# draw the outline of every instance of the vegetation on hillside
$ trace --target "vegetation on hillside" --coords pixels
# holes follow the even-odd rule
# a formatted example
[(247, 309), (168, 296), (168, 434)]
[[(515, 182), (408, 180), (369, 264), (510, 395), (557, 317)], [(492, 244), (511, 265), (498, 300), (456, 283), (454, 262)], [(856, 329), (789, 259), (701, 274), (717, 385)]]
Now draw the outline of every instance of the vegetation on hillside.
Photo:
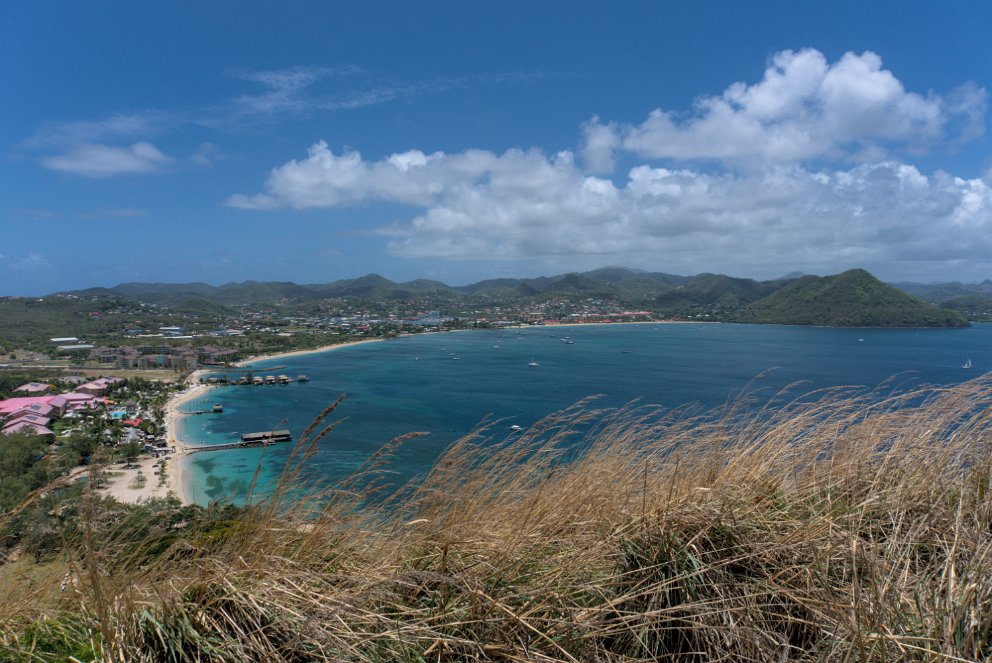
[(969, 320), (976, 321), (988, 322), (992, 321), (992, 297), (980, 294), (972, 294), (951, 298), (939, 304), (944, 308), (960, 312), (964, 316)]
[(198, 307), (193, 302), (180, 311), (168, 311), (145, 305), (117, 294), (80, 297), (57, 296), (41, 298), (0, 297), (0, 349), (24, 348), (37, 351), (54, 352), (55, 346), (49, 338), (60, 337), (75, 337), (89, 339), (111, 336), (119, 337), (129, 328), (157, 329), (159, 325), (177, 325), (177, 317), (182, 317), (182, 324), (193, 329), (210, 329), (209, 324), (202, 324), (203, 308), (219, 316), (225, 309), (212, 304)]
[(908, 282), (900, 282), (892, 284), (902, 290), (925, 301), (940, 305), (949, 300), (959, 297), (975, 294), (992, 296), (992, 280), (986, 278), (983, 282), (974, 283), (948, 282), (927, 284)]
[(855, 269), (830, 277), (805, 276), (789, 283), (774, 293), (751, 304), (748, 310), (736, 316), (734, 321), (779, 324), (837, 326), (896, 327), (960, 327), (968, 325), (967, 319), (958, 312), (939, 308), (921, 301), (880, 281), (864, 270)]
[(760, 282), (750, 279), (733, 278), (728, 276), (713, 274), (702, 274), (683, 285), (659, 296), (655, 301), (656, 306), (686, 315), (704, 312), (718, 313), (737, 310), (776, 291), (784, 285), (787, 281), (770, 281)]
[(404, 438), (389, 444), (350, 479), (309, 499), (296, 498), (299, 472), (315, 444), (333, 444), (332, 406), (300, 441), (289, 470), (271, 499), (223, 517), (201, 516), (196, 528), (153, 510), (133, 515), (151, 527), (108, 517), (109, 504), (84, 495), (72, 548), (39, 566), (22, 559), (0, 568), (0, 658), (13, 661), (97, 660), (162, 661), (483, 661), (973, 661), (992, 657), (992, 383), (988, 378), (953, 387), (894, 394), (838, 389), (811, 395), (779, 394), (766, 403), (743, 400), (721, 412), (703, 415), (644, 407), (599, 412), (586, 402), (507, 439), (485, 428), (452, 445), (425, 478), (388, 498), (370, 499), (389, 477), (388, 458)]

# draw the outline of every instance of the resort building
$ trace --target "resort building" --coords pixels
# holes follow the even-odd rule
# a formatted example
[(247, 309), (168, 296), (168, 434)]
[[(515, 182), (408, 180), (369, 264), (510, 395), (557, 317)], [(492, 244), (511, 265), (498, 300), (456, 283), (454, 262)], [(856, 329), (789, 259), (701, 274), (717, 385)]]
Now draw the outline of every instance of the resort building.
[(3, 427), (15, 422), (20, 422), (31, 423), (47, 427), (52, 422), (51, 418), (35, 414), (29, 410), (25, 409), (16, 412), (9, 416), (4, 422)]
[(103, 399), (97, 397), (90, 394), (76, 392), (62, 395), (67, 404), (65, 413), (86, 411), (100, 408), (105, 404)]
[(55, 436), (48, 427), (54, 419), (66, 416), (76, 416), (78, 413), (102, 408), (105, 404), (105, 400), (91, 394), (81, 393), (70, 393), (51, 396), (17, 397), (0, 401), (0, 434), (7, 434), (15, 432), (27, 432), (31, 434), (46, 436)]
[(0, 428), (0, 434), (7, 435), (17, 433), (42, 436), (47, 438), (54, 439), (55, 435), (52, 430), (44, 426), (28, 422), (20, 421), (16, 421), (7, 424)]
[(104, 396), (112, 390), (123, 384), (123, 379), (114, 377), (104, 377), (82, 385), (76, 388), (76, 392), (96, 396)]
[(53, 413), (58, 413), (56, 408), (48, 403), (53, 397), (16, 397), (0, 401), (0, 419), (5, 419), (16, 412), (23, 409), (29, 410), (33, 413), (42, 416), (53, 416)]

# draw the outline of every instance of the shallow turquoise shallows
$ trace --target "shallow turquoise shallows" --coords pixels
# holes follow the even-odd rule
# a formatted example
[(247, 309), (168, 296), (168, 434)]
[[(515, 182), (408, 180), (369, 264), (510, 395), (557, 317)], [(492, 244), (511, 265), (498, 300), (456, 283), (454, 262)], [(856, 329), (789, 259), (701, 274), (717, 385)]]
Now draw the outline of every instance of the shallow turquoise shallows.
[[(425, 431), (430, 435), (407, 443), (394, 458), (396, 484), (423, 473), (446, 445), (470, 431), (486, 417), (502, 419), (498, 427), (524, 426), (589, 396), (603, 394), (596, 406), (620, 406), (635, 399), (671, 408), (692, 404), (708, 408), (719, 406), (748, 390), (769, 394), (799, 380), (807, 390), (843, 385), (877, 386), (892, 377), (902, 386), (958, 383), (992, 370), (992, 325), (983, 324), (960, 330), (889, 329), (838, 329), (750, 325), (692, 324), (641, 324), (490, 330), (412, 336), (307, 355), (256, 362), (252, 368), (259, 374), (309, 375), (310, 382), (284, 385), (218, 387), (206, 395), (207, 403), (223, 403), (224, 413), (183, 417), (181, 435), (189, 444), (235, 442), (241, 433), (286, 428), (298, 437), (318, 412), (344, 392), (347, 397), (334, 416), (348, 419), (320, 443), (320, 451), (308, 464), (313, 476), (330, 484), (347, 475), (388, 440), (408, 432)], [(260, 487), (272, 482), (282, 469), (292, 445), (284, 444), (270, 447), (199, 453), (189, 459), (192, 498), (201, 505), (213, 500), (241, 501), (263, 453)], [(186, 404), (185, 410), (203, 409), (203, 402)]]

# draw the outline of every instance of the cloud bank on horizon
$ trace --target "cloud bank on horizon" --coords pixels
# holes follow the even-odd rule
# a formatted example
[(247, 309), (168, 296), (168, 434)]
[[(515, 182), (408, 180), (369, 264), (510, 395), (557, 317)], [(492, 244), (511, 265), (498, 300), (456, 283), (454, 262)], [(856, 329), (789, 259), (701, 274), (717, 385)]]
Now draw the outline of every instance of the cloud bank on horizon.
[[(582, 266), (621, 264), (697, 272), (705, 269), (748, 275), (784, 264), (829, 270), (885, 264), (987, 264), (992, 251), (992, 171), (981, 178), (963, 178), (941, 171), (922, 173), (912, 159), (983, 137), (986, 120), (987, 90), (967, 82), (943, 94), (909, 92), (874, 52), (848, 53), (832, 64), (816, 49), (774, 54), (759, 83), (734, 83), (717, 95), (699, 97), (691, 111), (653, 109), (639, 125), (592, 118), (579, 128), (580, 148), (548, 154), (538, 149), (513, 148), (500, 153), (475, 148), (452, 153), (409, 150), (369, 161), (356, 150), (334, 151), (323, 139), (311, 145), (306, 156), (274, 167), (258, 193), (230, 195), (227, 206), (257, 210), (333, 208), (391, 202), (412, 208), (407, 218), (376, 228), (394, 256), (459, 260), (488, 259), (559, 260)], [(137, 143), (121, 156), (122, 167), (158, 169), (164, 165), (152, 151), (136, 155)]]

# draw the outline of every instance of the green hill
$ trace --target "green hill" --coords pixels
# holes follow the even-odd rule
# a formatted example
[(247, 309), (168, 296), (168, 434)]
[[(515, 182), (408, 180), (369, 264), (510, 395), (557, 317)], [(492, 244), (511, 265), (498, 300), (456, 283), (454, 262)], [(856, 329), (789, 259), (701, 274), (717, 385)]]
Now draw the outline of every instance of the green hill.
[(782, 286), (782, 282), (776, 281), (760, 282), (744, 278), (737, 278), (716, 274), (701, 274), (689, 282), (658, 297), (655, 303), (662, 308), (699, 307), (738, 307), (758, 300), (774, 292)]
[(940, 308), (924, 302), (880, 281), (865, 270), (855, 269), (837, 275), (825, 277), (806, 276), (791, 282), (776, 292), (753, 303), (748, 310), (736, 316), (734, 321), (773, 324), (890, 327), (963, 327), (968, 325), (967, 319), (958, 312)]

